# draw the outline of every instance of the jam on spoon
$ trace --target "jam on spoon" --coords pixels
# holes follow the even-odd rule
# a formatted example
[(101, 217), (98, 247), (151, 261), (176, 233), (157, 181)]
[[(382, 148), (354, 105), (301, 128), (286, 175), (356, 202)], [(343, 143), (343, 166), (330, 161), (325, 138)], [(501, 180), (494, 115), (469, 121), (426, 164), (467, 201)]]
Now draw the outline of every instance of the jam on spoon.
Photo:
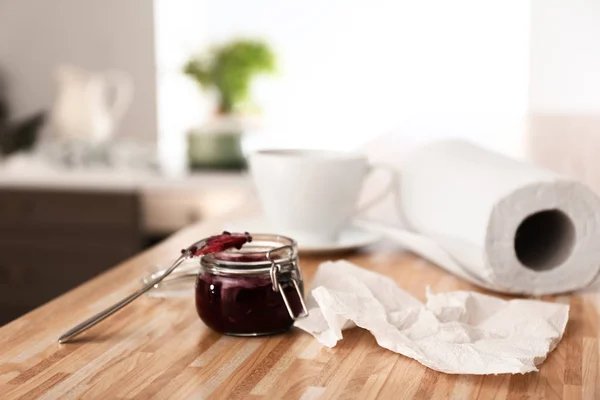
[(225, 231), (222, 234), (209, 237), (185, 249), (181, 250), (182, 256), (187, 254), (191, 257), (196, 257), (207, 254), (221, 252), (232, 248), (241, 249), (244, 244), (252, 242), (252, 236), (247, 232), (242, 234), (232, 233)]
[(184, 261), (191, 258), (216, 252), (221, 252), (233, 248), (240, 249), (244, 244), (252, 241), (252, 237), (248, 232), (242, 233), (230, 233), (225, 231), (222, 234), (209, 237), (201, 240), (183, 250), (179, 258), (161, 275), (147, 284), (137, 291), (117, 303), (84, 321), (68, 331), (58, 339), (58, 343), (64, 343), (79, 334), (100, 322), (127, 305), (154, 287), (170, 274)]

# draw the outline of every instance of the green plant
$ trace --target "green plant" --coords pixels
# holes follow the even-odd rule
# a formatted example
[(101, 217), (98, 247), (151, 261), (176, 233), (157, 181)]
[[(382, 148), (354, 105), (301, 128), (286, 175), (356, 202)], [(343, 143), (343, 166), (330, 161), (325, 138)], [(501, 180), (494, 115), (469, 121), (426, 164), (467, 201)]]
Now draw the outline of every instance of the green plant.
[(254, 77), (260, 74), (271, 73), (275, 68), (275, 55), (266, 43), (256, 40), (241, 39), (232, 41), (221, 46), (213, 48), (205, 58), (194, 58), (188, 61), (184, 68), (184, 73), (196, 80), (203, 89), (216, 89), (219, 97), (219, 113), (231, 113), (240, 109), (248, 102), (251, 82)]

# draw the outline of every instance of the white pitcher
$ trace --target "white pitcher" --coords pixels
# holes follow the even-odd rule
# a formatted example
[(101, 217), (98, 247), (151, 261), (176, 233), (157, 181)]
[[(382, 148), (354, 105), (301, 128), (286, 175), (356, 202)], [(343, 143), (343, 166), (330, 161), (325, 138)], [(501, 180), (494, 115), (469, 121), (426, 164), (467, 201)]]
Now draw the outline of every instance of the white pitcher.
[(51, 121), (57, 138), (67, 140), (77, 140), (98, 143), (103, 142), (111, 138), (115, 131), (119, 122), (130, 105), (133, 93), (133, 86), (132, 79), (125, 73), (118, 71), (94, 72), (70, 65), (61, 65), (56, 72), (57, 88), (58, 92), (52, 112)]

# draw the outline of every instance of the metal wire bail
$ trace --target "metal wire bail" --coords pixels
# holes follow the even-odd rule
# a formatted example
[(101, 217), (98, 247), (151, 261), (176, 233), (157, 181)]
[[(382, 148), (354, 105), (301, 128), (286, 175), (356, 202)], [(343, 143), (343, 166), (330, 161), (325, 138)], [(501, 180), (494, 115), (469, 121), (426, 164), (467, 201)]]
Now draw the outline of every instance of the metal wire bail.
[[(302, 313), (296, 316), (293, 311), (287, 297), (279, 280), (279, 274), (281, 271), (281, 264), (275, 262), (271, 257), (271, 253), (274, 251), (279, 251), (285, 249), (290, 249), (290, 259), (294, 249), (290, 246), (284, 246), (275, 249), (269, 250), (266, 256), (271, 262), (270, 276), (271, 278), (273, 291), (279, 292), (283, 300), (289, 315), (294, 320), (308, 316), (308, 311), (298, 284), (297, 279), (293, 276), (291, 280), (299, 300), (302, 307)], [(294, 261), (290, 261), (295, 275), (298, 267)]]

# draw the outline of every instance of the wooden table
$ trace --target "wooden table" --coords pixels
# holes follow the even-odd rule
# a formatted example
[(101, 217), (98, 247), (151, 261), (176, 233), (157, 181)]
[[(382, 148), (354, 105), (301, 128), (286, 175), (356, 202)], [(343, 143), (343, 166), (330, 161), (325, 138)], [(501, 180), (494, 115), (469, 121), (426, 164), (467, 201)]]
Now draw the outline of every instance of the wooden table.
[[(357, 329), (344, 332), (344, 339), (333, 349), (324, 348), (309, 335), (298, 330), (279, 336), (247, 339), (221, 336), (207, 329), (196, 315), (192, 298), (158, 299), (144, 297), (83, 335), (76, 342), (60, 345), (55, 341), (63, 331), (107, 306), (139, 286), (140, 277), (154, 264), (167, 262), (177, 255), (180, 248), (219, 229), (216, 222), (201, 224), (183, 231), (161, 244), (0, 329), (0, 398), (158, 398), (301, 398), (305, 399), (358, 398), (434, 398), (479, 399), (548, 398), (589, 399), (600, 398), (599, 332), (600, 286), (577, 295), (545, 299), (571, 304), (571, 317), (565, 337), (542, 365), (539, 372), (522, 375), (475, 376), (448, 375), (425, 368), (417, 362), (379, 347), (368, 331)], [(429, 285), (436, 291), (474, 288), (414, 256), (389, 247), (374, 252), (346, 256), (352, 262), (390, 276), (419, 299), (424, 299), (425, 286)], [(305, 258), (300, 261), (309, 284), (321, 258)]]

